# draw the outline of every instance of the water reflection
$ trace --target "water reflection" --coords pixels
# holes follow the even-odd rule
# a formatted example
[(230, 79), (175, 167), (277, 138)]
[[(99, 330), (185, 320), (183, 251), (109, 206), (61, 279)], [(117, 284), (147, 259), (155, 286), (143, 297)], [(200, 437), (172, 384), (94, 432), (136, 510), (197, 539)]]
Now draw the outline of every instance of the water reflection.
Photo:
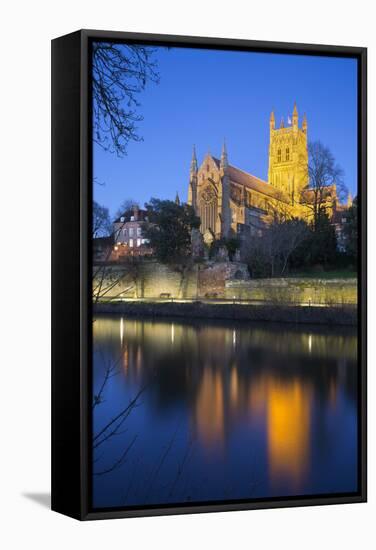
[(285, 382), (268, 379), (266, 386), (265, 398), (267, 405), (267, 416), (268, 448), (270, 475), (273, 485), (277, 485), (280, 479), (286, 477), (295, 489), (299, 489), (308, 465), (310, 440), (310, 416), (312, 405), (312, 386), (308, 383), (302, 383), (297, 379)]
[[(280, 326), (204, 321), (143, 321), (121, 317), (102, 317), (94, 322), (94, 395), (101, 393), (100, 403), (94, 408), (94, 435), (110, 425), (104, 433), (110, 435), (94, 453), (94, 505), (98, 507), (234, 499), (357, 491), (356, 421), (357, 339), (353, 330), (302, 329)], [(142, 393), (123, 419), (120, 415), (141, 389)], [(122, 425), (111, 435), (120, 420)], [(106, 375), (111, 367), (111, 376)]]

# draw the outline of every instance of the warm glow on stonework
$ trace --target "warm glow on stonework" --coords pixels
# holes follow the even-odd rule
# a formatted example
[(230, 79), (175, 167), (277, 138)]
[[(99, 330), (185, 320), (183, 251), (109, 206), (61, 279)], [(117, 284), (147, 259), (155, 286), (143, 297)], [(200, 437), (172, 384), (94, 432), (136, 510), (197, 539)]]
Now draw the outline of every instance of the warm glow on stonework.
[[(272, 111), (269, 124), (268, 176), (266, 181), (231, 165), (228, 160), (227, 147), (223, 145), (221, 159), (214, 157), (211, 153), (207, 153), (200, 166), (198, 166), (195, 150), (192, 158), (188, 191), (188, 204), (192, 205), (201, 220), (200, 230), (204, 237), (205, 242), (209, 243), (215, 238), (227, 237), (233, 232), (237, 233), (240, 226), (244, 226), (255, 234), (274, 219), (275, 215), (279, 214), (286, 218), (299, 218), (308, 221), (312, 218), (312, 208), (306, 205), (313, 199), (306, 187), (309, 183), (308, 172), (308, 126), (305, 114), (300, 125), (296, 104), (293, 113), (290, 124), (286, 126), (282, 123), (277, 129)], [(331, 217), (336, 199), (336, 187), (333, 185), (328, 188), (328, 199), (325, 204), (326, 211)]]

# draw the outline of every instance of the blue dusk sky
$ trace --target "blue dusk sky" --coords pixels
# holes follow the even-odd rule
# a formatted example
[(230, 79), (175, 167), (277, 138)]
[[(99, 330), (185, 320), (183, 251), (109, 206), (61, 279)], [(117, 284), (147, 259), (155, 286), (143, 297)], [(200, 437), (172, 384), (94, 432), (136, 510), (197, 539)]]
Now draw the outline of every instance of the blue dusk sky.
[(129, 143), (127, 157), (120, 158), (94, 144), (94, 178), (103, 185), (94, 184), (94, 199), (109, 209), (112, 216), (125, 198), (136, 200), (142, 205), (152, 197), (174, 199), (177, 191), (183, 201), (187, 200), (189, 169), (193, 145), (195, 143), (199, 165), (208, 150), (219, 158), (224, 137), (227, 144), (229, 163), (263, 179), (267, 180), (270, 111), (274, 109), (277, 127), (283, 115), (286, 125), (296, 100), (300, 126), (303, 114), (307, 115), (309, 140), (319, 140), (329, 147), (345, 173), (345, 184), (354, 197), (357, 192), (357, 60), (350, 58), (343, 58), (177, 48), (157, 48), (153, 58), (158, 62), (160, 84), (148, 83), (145, 90), (137, 96), (141, 104), (137, 112), (145, 118), (138, 125), (138, 132), (144, 141)]

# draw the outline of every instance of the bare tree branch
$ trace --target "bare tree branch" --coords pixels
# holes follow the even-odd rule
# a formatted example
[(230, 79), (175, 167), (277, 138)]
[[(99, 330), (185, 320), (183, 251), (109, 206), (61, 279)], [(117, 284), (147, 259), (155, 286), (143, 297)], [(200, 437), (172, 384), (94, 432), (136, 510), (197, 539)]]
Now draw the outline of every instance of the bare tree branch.
[(128, 454), (135, 442), (137, 438), (137, 434), (132, 440), (130, 444), (127, 446), (125, 450), (121, 455), (118, 460), (115, 461), (112, 465), (112, 466), (104, 470), (98, 472), (94, 472), (95, 477), (96, 476), (100, 476), (111, 472), (122, 465), (125, 461), (126, 458)]
[(298, 199), (301, 204), (310, 209), (313, 215), (313, 220), (315, 227), (318, 219), (321, 212), (335, 207), (336, 201), (342, 202), (346, 198), (347, 190), (343, 180), (344, 173), (342, 169), (336, 162), (334, 157), (329, 148), (325, 146), (319, 141), (308, 143), (308, 153), (309, 157), (308, 164), (308, 172), (309, 182), (307, 187), (301, 191), (301, 195)]
[(139, 45), (97, 42), (93, 44), (92, 57), (92, 84), (93, 106), (93, 140), (106, 150), (115, 153), (119, 156), (125, 156), (128, 142), (142, 140), (138, 132), (137, 124), (144, 119), (137, 111), (140, 104), (137, 97), (145, 88), (148, 81), (159, 83), (159, 78), (156, 62), (152, 59), (155, 49)]

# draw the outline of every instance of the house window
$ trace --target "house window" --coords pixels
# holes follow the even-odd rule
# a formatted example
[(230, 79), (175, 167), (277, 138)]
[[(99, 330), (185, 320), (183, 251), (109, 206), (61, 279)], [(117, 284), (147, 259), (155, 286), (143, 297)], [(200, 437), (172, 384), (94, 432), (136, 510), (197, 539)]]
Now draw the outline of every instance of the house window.
[(290, 153), (289, 148), (286, 148), (286, 161), (289, 161), (290, 159)]
[(123, 231), (123, 235), (126, 236), (126, 228), (124, 228)]
[(137, 227), (137, 236), (141, 236), (141, 227)]
[(137, 239), (137, 247), (141, 246), (141, 239)]
[(277, 161), (280, 162), (281, 162), (281, 149), (278, 149), (277, 154)]
[(129, 246), (132, 247), (134, 246), (134, 241), (131, 237), (131, 239), (129, 239)]
[(132, 237), (133, 237), (134, 233), (134, 229), (135, 228), (131, 227), (129, 229), (129, 236)]

